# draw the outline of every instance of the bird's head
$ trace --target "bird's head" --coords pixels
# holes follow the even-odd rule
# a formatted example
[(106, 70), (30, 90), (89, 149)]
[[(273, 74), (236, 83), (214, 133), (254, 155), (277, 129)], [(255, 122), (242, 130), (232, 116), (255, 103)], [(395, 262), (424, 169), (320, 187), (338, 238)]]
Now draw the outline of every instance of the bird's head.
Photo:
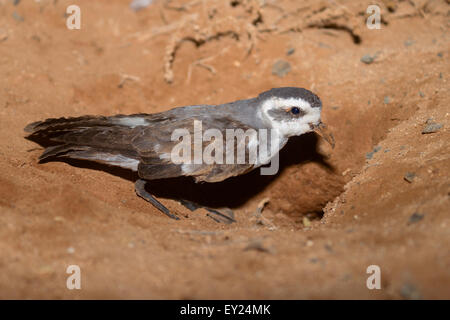
[(272, 89), (262, 93), (257, 97), (260, 102), (260, 110), (263, 121), (270, 127), (276, 130), (285, 137), (297, 136), (314, 130), (321, 122), (321, 113), (322, 103), (318, 96), (306, 89), (294, 87), (283, 87)]

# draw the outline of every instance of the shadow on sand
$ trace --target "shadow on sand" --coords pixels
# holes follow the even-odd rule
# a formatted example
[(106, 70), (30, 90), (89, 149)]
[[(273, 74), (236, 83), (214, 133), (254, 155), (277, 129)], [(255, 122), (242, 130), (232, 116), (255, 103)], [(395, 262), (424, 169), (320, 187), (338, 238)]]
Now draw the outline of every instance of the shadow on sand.
[[(298, 137), (292, 137), (280, 152), (280, 167), (277, 175), (261, 175), (258, 168), (244, 175), (230, 178), (222, 182), (214, 183), (195, 183), (193, 179), (189, 177), (184, 177), (160, 180), (153, 180), (147, 183), (146, 189), (157, 198), (182, 199), (194, 202), (200, 205), (214, 208), (223, 207), (233, 208), (242, 205), (248, 200), (264, 190), (288, 166), (310, 162), (315, 162), (332, 172), (336, 171), (317, 150), (318, 136), (314, 133), (309, 133)], [(89, 161), (81, 160), (58, 158), (54, 158), (47, 161), (59, 161), (64, 162), (76, 167), (87, 168), (97, 170), (104, 171), (130, 181), (135, 182), (139, 177), (135, 172), (117, 167), (113, 167)], [(130, 192), (133, 192), (134, 187), (130, 184)]]

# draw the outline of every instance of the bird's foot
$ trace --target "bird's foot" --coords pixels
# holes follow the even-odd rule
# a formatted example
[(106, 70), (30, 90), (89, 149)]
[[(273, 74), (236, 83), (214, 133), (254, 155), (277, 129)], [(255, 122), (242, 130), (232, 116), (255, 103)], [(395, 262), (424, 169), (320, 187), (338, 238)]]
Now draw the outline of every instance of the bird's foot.
[(217, 222), (221, 223), (230, 224), (234, 222), (236, 222), (233, 211), (231, 209), (227, 208), (222, 209), (221, 211), (207, 207), (199, 205), (199, 204), (186, 200), (182, 199), (183, 200), (179, 200), (180, 203), (191, 211), (195, 211), (196, 209), (203, 208), (208, 211), (207, 216)]
[[(186, 200), (179, 200), (180, 203), (191, 211), (194, 211), (199, 208), (205, 208), (208, 212), (207, 216), (217, 222), (221, 223), (230, 224), (237, 221), (234, 218), (234, 214), (232, 210), (227, 208), (220, 211), (200, 205), (196, 203)], [(165, 214), (169, 217), (176, 220), (180, 220), (179, 217), (171, 213), (167, 207), (166, 207), (150, 194), (145, 188), (147, 181), (142, 179), (138, 179), (135, 184), (135, 191), (138, 196), (149, 202), (160, 211)]]

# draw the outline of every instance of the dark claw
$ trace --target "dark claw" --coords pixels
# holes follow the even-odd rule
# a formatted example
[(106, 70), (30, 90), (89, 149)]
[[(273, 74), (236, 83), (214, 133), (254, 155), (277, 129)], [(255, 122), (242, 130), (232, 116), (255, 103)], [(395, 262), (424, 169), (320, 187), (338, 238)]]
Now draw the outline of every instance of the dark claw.
[(218, 211), (214, 209), (208, 208), (204, 208), (211, 213), (207, 214), (207, 216), (211, 218), (217, 222), (225, 223), (226, 224), (230, 224), (237, 221), (234, 218), (233, 210), (232, 212), (231, 209), (226, 210), (230, 212), (226, 213), (223, 213)]

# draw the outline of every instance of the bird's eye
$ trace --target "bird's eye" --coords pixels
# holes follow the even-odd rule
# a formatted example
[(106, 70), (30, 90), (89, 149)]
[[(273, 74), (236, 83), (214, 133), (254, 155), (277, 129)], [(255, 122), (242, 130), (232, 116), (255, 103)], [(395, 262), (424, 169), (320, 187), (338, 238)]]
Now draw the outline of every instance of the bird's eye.
[(296, 115), (300, 113), (300, 109), (297, 107), (292, 107), (290, 111), (291, 111), (292, 114)]

